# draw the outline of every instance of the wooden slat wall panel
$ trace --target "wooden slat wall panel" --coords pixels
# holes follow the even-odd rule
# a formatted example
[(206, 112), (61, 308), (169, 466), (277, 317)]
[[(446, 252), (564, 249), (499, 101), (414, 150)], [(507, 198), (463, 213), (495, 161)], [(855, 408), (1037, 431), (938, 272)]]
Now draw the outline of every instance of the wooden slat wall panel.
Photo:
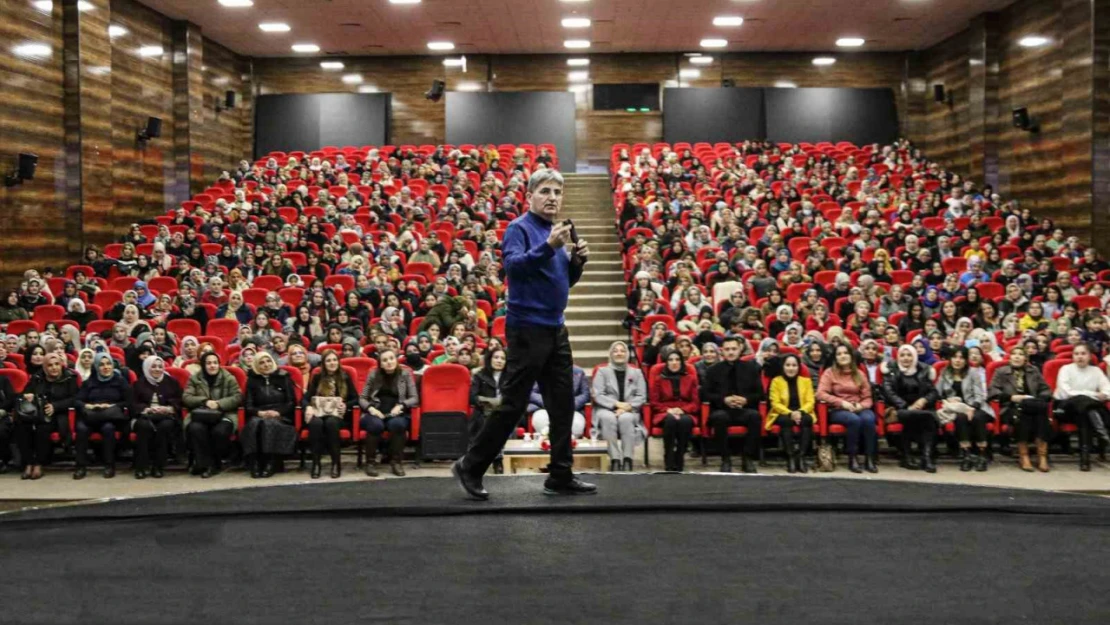
[[(0, 256), (0, 283), (6, 286), (16, 285), (23, 271), (48, 264), (61, 265), (67, 260), (65, 150), (62, 6), (56, 2), (51, 13), (40, 12), (28, 2), (0, 1), (0, 84), (4, 85), (3, 105), (0, 109), (0, 175), (6, 175), (14, 169), (18, 152), (31, 152), (40, 156), (35, 179), (20, 186), (0, 189), (0, 241), (4, 242)], [(14, 47), (31, 43), (46, 44), (52, 52), (44, 58), (18, 58), (13, 51)]]
[(1092, 239), (1101, 243), (1110, 240), (1110, 0), (1093, 0), (1094, 16), (1092, 37), (1093, 47), (1092, 79), (1094, 85), (1092, 103), (1092, 191), (1093, 201), (1092, 212), (1093, 218)]
[(1054, 211), (1061, 223), (1081, 227), (1084, 240), (1090, 241), (1090, 227), (1092, 220), (1092, 102), (1094, 86), (1092, 72), (1093, 53), (1091, 0), (1061, 0), (1060, 14), (1061, 43), (1059, 51), (1062, 68), (1062, 92), (1060, 134), (1059, 138), (1062, 187), (1060, 204)]
[(173, 202), (178, 203), (189, 200), (194, 172), (199, 176), (198, 156), (194, 148), (194, 142), (199, 143), (198, 131), (194, 131), (203, 116), (202, 70), (203, 64), (203, 40), (198, 26), (185, 22), (173, 23), (172, 79), (173, 83), (173, 127), (174, 169)]
[[(968, 36), (966, 31), (957, 34), (925, 52), (924, 61), (927, 68), (925, 76), (927, 86), (924, 105), (926, 134), (922, 146), (928, 157), (944, 164), (955, 172), (967, 176), (970, 171), (968, 91)], [(953, 94), (953, 104), (935, 102), (933, 91), (936, 84), (941, 84)]]
[[(234, 167), (242, 159), (250, 159), (253, 151), (253, 99), (250, 86), (250, 62), (210, 40), (203, 41), (202, 87), (202, 104), (200, 118), (194, 120), (192, 143), (193, 164), (192, 189), (194, 194), (213, 182), (222, 171)], [(216, 112), (217, 103), (222, 107), (227, 90), (236, 91), (241, 100), (235, 109)]]

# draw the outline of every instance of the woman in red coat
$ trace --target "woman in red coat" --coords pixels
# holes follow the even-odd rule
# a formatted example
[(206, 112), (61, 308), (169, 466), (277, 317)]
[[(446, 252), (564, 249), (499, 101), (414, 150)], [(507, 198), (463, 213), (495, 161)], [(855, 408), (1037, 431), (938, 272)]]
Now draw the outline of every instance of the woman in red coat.
[(650, 386), (650, 402), (653, 426), (662, 427), (666, 471), (684, 471), (684, 459), (688, 442), (694, 427), (695, 419), (700, 407), (697, 374), (688, 369), (681, 355), (677, 350), (666, 355), (664, 368)]

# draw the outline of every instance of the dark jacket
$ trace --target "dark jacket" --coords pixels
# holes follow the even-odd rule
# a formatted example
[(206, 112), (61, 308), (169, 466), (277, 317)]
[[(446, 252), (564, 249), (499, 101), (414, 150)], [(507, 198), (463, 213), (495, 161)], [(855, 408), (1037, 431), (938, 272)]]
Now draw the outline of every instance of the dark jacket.
[[(706, 372), (706, 382), (704, 392), (704, 398), (714, 410), (726, 410), (730, 409), (724, 404), (724, 397), (735, 394), (745, 397), (748, 409), (757, 409), (760, 402), (764, 400), (765, 392), (762, 381), (762, 371), (757, 362), (739, 360), (732, 363), (723, 360), (709, 368)], [(733, 385), (730, 392), (730, 381)]]
[(65, 414), (72, 408), (77, 407), (78, 386), (77, 377), (74, 372), (65, 368), (59, 378), (52, 381), (47, 379), (44, 373), (39, 373), (31, 377), (30, 381), (22, 392), (34, 394), (39, 399), (52, 405), (56, 414)]
[(82, 406), (90, 404), (111, 404), (130, 409), (132, 402), (132, 392), (131, 387), (124, 375), (117, 370), (108, 381), (101, 381), (96, 374), (83, 382), (78, 392), (77, 398)]
[(165, 374), (161, 382), (157, 385), (153, 385), (142, 376), (138, 378), (132, 388), (132, 408), (131, 415), (135, 418), (139, 418), (147, 408), (153, 404), (153, 397), (157, 394), (159, 406), (170, 406), (174, 408), (173, 418), (177, 419), (181, 417), (183, 390), (177, 380), (169, 374)]
[(248, 420), (256, 417), (259, 410), (276, 410), (281, 413), (282, 422), (292, 425), (295, 421), (295, 389), (292, 379), (286, 371), (279, 369), (269, 375), (264, 376), (253, 373), (248, 374), (244, 406), (245, 410), (245, 418)]
[(470, 404), (473, 410), (474, 416), (486, 415), (488, 404), (484, 404), (479, 402), (478, 398), (493, 398), (500, 399), (501, 395), (499, 383), (494, 381), (492, 373), (483, 368), (474, 373), (471, 380), (470, 395)]
[[(254, 315), (246, 304), (245, 304), (235, 311), (235, 317), (239, 324), (246, 325), (252, 320)], [(217, 308), (216, 319), (222, 319), (227, 318), (228, 308), (228, 304), (224, 304)]]
[(895, 365), (891, 371), (884, 374), (882, 386), (887, 405), (898, 410), (904, 410), (919, 399), (923, 398), (927, 401), (923, 410), (934, 410), (939, 395), (933, 383), (929, 378), (929, 369), (928, 365), (918, 364), (915, 375), (910, 376), (906, 375)]
[(0, 412), (0, 419), (6, 419), (11, 416), (15, 408), (17, 400), (19, 397), (12, 385), (9, 379), (6, 377), (0, 377)]
[[(1010, 398), (1017, 393), (1015, 378), (1016, 373), (1012, 365), (1007, 364), (995, 370), (988, 392), (988, 398), (992, 401), (997, 401), (1004, 410), (1010, 403)], [(1023, 368), (1025, 379), (1025, 392), (1020, 394), (1028, 395), (1045, 402), (1050, 401), (1052, 396), (1051, 390), (1043, 377), (1040, 370), (1027, 363)]]

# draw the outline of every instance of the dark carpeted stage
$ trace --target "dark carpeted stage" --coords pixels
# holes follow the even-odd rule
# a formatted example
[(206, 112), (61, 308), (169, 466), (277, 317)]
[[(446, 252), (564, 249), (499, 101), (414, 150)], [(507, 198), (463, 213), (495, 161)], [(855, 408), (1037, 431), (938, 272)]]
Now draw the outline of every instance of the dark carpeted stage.
[(1109, 618), (1110, 499), (1079, 495), (885, 481), (698, 475), (596, 475), (602, 494), (583, 498), (547, 498), (540, 493), (541, 477), (488, 478), (494, 499), (487, 503), (464, 501), (451, 480), (436, 478), (264, 487), (18, 512), (0, 516), (0, 611), (4, 623), (152, 624), (157, 623), (587, 623), (601, 625), (632, 623), (1012, 623), (1019, 622), (1096, 623)]

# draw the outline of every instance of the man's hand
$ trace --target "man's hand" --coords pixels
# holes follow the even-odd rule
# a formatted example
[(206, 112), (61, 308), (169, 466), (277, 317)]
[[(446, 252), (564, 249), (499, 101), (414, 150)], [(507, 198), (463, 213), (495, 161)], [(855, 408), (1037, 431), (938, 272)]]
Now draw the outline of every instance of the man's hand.
[(578, 257), (580, 261), (585, 262), (588, 258), (589, 254), (588, 245), (587, 241), (583, 239), (579, 239), (575, 253)]
[(560, 223), (554, 224), (547, 240), (548, 245), (555, 249), (563, 247), (570, 239), (571, 226)]

